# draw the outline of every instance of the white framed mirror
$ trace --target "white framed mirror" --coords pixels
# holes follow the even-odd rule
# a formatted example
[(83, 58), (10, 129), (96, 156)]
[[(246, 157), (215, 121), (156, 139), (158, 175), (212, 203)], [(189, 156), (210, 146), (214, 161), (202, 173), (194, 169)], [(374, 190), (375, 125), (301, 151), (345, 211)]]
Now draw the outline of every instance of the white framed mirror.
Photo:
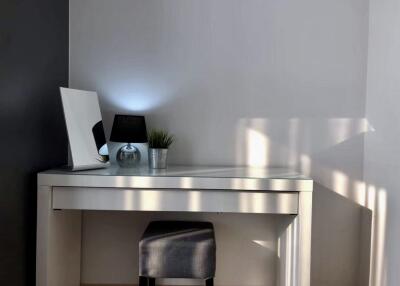
[(69, 167), (73, 170), (80, 170), (102, 168), (109, 166), (109, 162), (108, 149), (104, 132), (98, 97), (97, 93), (92, 91), (86, 91), (61, 87), (60, 90), (69, 141), (71, 162)]

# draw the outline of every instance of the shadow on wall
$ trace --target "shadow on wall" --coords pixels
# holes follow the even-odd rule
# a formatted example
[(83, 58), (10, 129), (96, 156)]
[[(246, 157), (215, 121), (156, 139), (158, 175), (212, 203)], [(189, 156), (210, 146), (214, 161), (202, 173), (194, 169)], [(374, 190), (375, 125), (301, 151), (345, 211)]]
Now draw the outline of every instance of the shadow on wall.
[(365, 133), (375, 131), (366, 119), (338, 118), (316, 120), (295, 118), (285, 119), (270, 119), (256, 118), (239, 120), (236, 136), (237, 148), (237, 164), (263, 167), (286, 161), (292, 167), (313, 178), (316, 182), (315, 186), (313, 228), (313, 267), (312, 282), (316, 285), (331, 285), (326, 282), (327, 277), (332, 276), (327, 281), (339, 281), (336, 277), (340, 272), (341, 285), (380, 285), (385, 279), (385, 247), (387, 196), (385, 188), (365, 183), (363, 179), (363, 137)]

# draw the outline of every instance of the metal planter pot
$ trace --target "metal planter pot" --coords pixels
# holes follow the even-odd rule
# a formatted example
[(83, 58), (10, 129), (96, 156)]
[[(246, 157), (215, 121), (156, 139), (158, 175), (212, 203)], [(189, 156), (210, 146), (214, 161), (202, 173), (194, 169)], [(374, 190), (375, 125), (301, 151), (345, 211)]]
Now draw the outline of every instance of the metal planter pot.
[(148, 156), (149, 166), (151, 169), (165, 169), (167, 166), (167, 157), (168, 149), (159, 149), (149, 148), (148, 152)]

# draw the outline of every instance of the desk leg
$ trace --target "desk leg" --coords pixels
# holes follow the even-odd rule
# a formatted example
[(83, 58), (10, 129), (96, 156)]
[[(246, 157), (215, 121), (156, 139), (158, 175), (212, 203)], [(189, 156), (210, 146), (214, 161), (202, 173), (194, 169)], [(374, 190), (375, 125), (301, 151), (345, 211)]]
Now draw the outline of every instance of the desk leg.
[(38, 186), (37, 201), (37, 242), (36, 265), (36, 286), (80, 286), (80, 281), (81, 242), (81, 211), (55, 210), (52, 209), (52, 188), (48, 186)]
[(278, 248), (279, 257), (278, 270), (278, 278), (277, 285), (282, 286), (310, 286), (311, 260), (311, 237), (312, 215), (312, 192), (299, 192), (299, 204), (298, 215), (293, 218), (290, 218), (290, 222), (281, 234), (279, 238)]
[(295, 253), (297, 257), (295, 258), (296, 264), (295, 272), (297, 279), (296, 278), (297, 283), (293, 285), (300, 286), (310, 286), (311, 282), (310, 275), (311, 277), (311, 247), (312, 225), (312, 192), (300, 192), (299, 197), (299, 213), (295, 220), (295, 233), (297, 236), (296, 250)]

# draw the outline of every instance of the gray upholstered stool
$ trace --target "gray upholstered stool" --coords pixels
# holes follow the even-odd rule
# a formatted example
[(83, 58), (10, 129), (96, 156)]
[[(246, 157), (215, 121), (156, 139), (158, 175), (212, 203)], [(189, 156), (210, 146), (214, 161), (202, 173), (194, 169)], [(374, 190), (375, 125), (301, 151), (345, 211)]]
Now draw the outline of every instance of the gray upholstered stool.
[(149, 224), (142, 237), (139, 244), (139, 286), (155, 286), (155, 278), (181, 278), (204, 279), (207, 286), (212, 286), (215, 274), (216, 258), (216, 246), (213, 225), (207, 222), (167, 221), (154, 221)]

